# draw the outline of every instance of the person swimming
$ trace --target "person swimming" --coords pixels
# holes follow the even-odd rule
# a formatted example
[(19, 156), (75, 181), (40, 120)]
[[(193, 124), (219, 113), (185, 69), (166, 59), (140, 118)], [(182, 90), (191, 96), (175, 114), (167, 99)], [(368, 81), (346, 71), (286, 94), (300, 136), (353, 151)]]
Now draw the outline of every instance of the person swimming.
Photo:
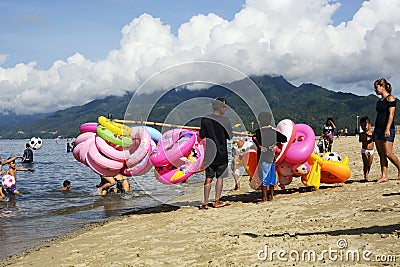
[(71, 187), (71, 182), (69, 180), (65, 180), (63, 183), (63, 187), (58, 190), (65, 191), (69, 191)]

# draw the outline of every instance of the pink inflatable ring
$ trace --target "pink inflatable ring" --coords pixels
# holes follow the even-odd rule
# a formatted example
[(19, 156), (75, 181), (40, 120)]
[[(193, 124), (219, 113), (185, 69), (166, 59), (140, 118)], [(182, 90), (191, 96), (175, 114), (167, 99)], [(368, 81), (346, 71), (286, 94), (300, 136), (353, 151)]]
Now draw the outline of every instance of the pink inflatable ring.
[(187, 156), (195, 143), (197, 137), (195, 132), (187, 130), (181, 129), (174, 129), (168, 131), (164, 133), (158, 143), (156, 148), (150, 156), (151, 163), (155, 166), (164, 166), (176, 162), (179, 158)]
[(91, 132), (96, 133), (97, 127), (98, 124), (96, 123), (85, 123), (81, 125), (79, 129), (81, 134), (82, 133)]
[(85, 132), (81, 134), (76, 138), (75, 142), (75, 145), (77, 145), (96, 135), (95, 132)]
[(87, 159), (90, 159), (91, 162), (95, 162), (95, 163), (103, 168), (113, 170), (118, 170), (122, 169), (124, 165), (122, 162), (107, 158), (101, 154), (100, 153), (97, 148), (95, 142), (93, 142), (89, 147), (87, 154)]
[(156, 145), (154, 141), (152, 139), (151, 141), (151, 145), (149, 148), (148, 152), (143, 159), (132, 167), (123, 169), (121, 173), (126, 176), (140, 176), (148, 172), (153, 166), (149, 160), (149, 157), (153, 149), (155, 149)]
[(131, 130), (132, 130), (131, 137), (133, 143), (130, 149), (133, 147), (133, 151), (130, 155), (126, 162), (126, 165), (130, 168), (134, 166), (145, 158), (145, 156), (149, 154), (149, 150), (151, 146), (151, 139), (152, 141), (150, 134), (146, 128), (142, 126), (138, 126), (136, 127), (132, 127)]
[(87, 138), (83, 141), (79, 142), (80, 143), (76, 145), (73, 151), (73, 155), (76, 160), (88, 166), (87, 161), (87, 153), (91, 144), (94, 143), (96, 134), (94, 133), (89, 133), (91, 134), (84, 137)]
[(178, 167), (173, 166), (175, 165), (170, 164), (166, 166), (156, 167), (154, 172), (156, 179), (160, 182), (164, 184), (175, 184), (180, 183), (189, 178), (193, 174), (200, 171), (202, 162), (203, 162), (204, 154), (201, 153), (199, 147), (194, 147), (186, 159), (186, 162)]
[(123, 162), (129, 158), (129, 151), (127, 150), (119, 150), (114, 146), (108, 143), (102, 138), (100, 136), (96, 135), (95, 140), (96, 146), (100, 153), (108, 158), (118, 161)]

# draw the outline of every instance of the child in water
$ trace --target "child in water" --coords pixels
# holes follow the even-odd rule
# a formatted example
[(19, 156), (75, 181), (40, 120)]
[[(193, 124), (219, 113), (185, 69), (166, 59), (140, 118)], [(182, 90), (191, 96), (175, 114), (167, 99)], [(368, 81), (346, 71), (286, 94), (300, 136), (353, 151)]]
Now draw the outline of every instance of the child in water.
[(131, 185), (130, 185), (128, 177), (125, 176), (120, 174), (117, 174), (114, 178), (116, 181), (117, 185), (116, 190), (117, 188), (117, 193), (122, 193), (131, 192), (132, 190)]
[(63, 183), (63, 187), (58, 190), (65, 191), (69, 191), (71, 187), (71, 182), (69, 180), (65, 180)]
[[(9, 159), (5, 161), (4, 162), (0, 156), (0, 175), (4, 175), (6, 173), (2, 170), (2, 166), (8, 164), (12, 161), (18, 158), (22, 158), (21, 156), (18, 156), (10, 158)], [(0, 185), (0, 200), (5, 199), (6, 197), (7, 192), (6, 192), (4, 188)]]
[[(121, 174), (118, 174), (112, 177), (102, 176), (101, 177), (101, 181), (99, 185), (94, 185), (94, 187), (98, 188), (98, 193), (101, 195), (105, 195), (109, 192), (120, 193), (131, 192), (132, 190), (128, 177), (125, 176)], [(117, 184), (116, 188), (111, 188), (116, 184)]]
[[(15, 179), (16, 181), (17, 177), (17, 171), (28, 171), (33, 172), (34, 170), (26, 168), (16, 168), (16, 164), (15, 159), (18, 158), (23, 158), (21, 157), (17, 157), (13, 158), (9, 158), (6, 160), (10, 162), (8, 163), (9, 167), (5, 174), (7, 174), (13, 176)], [(17, 194), (21, 193), (17, 190), (15, 184), (13, 187), (5, 189), (8, 194), (11, 195)]]
[(132, 190), (128, 177), (127, 177), (123, 175), (119, 174), (113, 177), (116, 181), (116, 187), (111, 188), (110, 191), (110, 192), (117, 193), (124, 193), (131, 192)]
[(361, 142), (362, 147), (361, 152), (363, 163), (363, 170), (364, 178), (367, 182), (371, 166), (373, 162), (374, 146), (373, 133), (371, 130), (370, 118), (365, 116), (360, 119), (360, 125), (363, 131), (363, 132), (359, 134), (359, 142)]

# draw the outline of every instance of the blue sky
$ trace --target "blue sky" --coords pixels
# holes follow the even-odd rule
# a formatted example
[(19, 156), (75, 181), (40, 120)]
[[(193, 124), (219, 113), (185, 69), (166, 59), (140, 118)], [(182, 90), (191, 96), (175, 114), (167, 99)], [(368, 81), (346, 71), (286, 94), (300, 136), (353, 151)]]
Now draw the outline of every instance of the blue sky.
[[(373, 94), (373, 81), (384, 76), (394, 85), (400, 84), (400, 55), (398, 48), (400, 41), (400, 0), (279, 0), (118, 0), (0, 0), (0, 112), (13, 111), (20, 113), (30, 113), (54, 111), (86, 103), (94, 99), (114, 95), (121, 95), (138, 87), (151, 76), (166, 68), (184, 63), (196, 61), (209, 61), (221, 63), (237, 69), (247, 75), (283, 75), (291, 84), (313, 83), (335, 91), (351, 92), (360, 95)], [(215, 72), (215, 80), (226, 82), (224, 75)]]
[(161, 0), (43, 0), (1, 0), (0, 6), (0, 53), (10, 55), (4, 65), (10, 67), (21, 62), (37, 61), (39, 67), (47, 68), (57, 59), (64, 59), (78, 52), (84, 54), (88, 59), (97, 60), (104, 58), (110, 50), (118, 48), (121, 36), (120, 32), (123, 26), (142, 14), (147, 13), (157, 18), (161, 18), (162, 22), (171, 26), (172, 32), (176, 34), (179, 26), (197, 14), (215, 13), (224, 18), (231, 19), (241, 8), (244, 3), (244, 0), (175, 0), (171, 1)]
[[(18, 63), (27, 63), (31, 61), (36, 61), (39, 68), (49, 68), (54, 61), (59, 59), (64, 60), (68, 57), (78, 52), (93, 60), (99, 60), (105, 57), (110, 50), (118, 48), (121, 35), (120, 31), (123, 26), (142, 14), (147, 13), (156, 18), (160, 18), (163, 23), (171, 26), (172, 33), (176, 34), (180, 25), (186, 22), (194, 15), (201, 14), (215, 13), (225, 19), (232, 20), (235, 14), (240, 11), (245, 2), (244, 0), (152, 0), (38, 0), (1, 0), (0, 5), (0, 53), (9, 55), (2, 67), (11, 67)], [(345, 0), (339, 1), (342, 5), (333, 16), (334, 24), (350, 20), (354, 14), (361, 6), (363, 0)]]

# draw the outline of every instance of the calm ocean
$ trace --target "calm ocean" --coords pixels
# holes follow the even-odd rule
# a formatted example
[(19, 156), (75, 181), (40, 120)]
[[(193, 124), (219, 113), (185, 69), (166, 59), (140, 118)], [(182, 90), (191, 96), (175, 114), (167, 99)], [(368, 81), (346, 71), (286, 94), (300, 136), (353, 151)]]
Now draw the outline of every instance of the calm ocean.
[[(17, 189), (22, 193), (6, 201), (0, 201), (0, 237), (1, 243), (0, 258), (19, 253), (42, 242), (74, 231), (89, 223), (101, 221), (145, 208), (159, 205), (182, 194), (185, 190), (185, 185), (163, 185), (155, 179), (152, 170), (148, 173), (141, 177), (130, 178), (131, 183), (134, 190), (130, 194), (100, 196), (96, 194), (96, 189), (92, 186), (99, 183), (99, 176), (92, 171), (86, 166), (76, 161), (71, 153), (66, 153), (66, 140), (43, 140), (42, 149), (34, 151), (34, 164), (26, 165), (17, 160), (17, 167), (26, 167), (35, 169), (35, 172), (17, 172)], [(22, 155), (27, 140), (0, 140), (0, 155), (4, 160), (11, 156)], [(64, 192), (59, 190), (66, 179), (71, 180), (71, 192)], [(197, 174), (193, 180), (202, 181), (203, 175)], [(3, 170), (7, 169), (8, 165), (4, 165)]]

